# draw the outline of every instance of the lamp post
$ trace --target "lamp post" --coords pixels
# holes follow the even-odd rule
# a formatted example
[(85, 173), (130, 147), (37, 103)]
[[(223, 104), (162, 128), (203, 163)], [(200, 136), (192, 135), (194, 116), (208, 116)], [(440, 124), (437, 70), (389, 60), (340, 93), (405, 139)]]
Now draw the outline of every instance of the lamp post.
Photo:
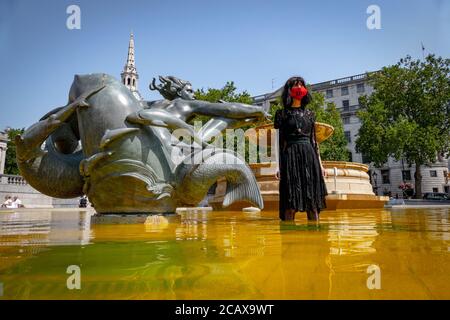
[(374, 170), (372, 174), (373, 181), (374, 183), (373, 190), (376, 196), (377, 194), (378, 196), (377, 188), (378, 190), (377, 181), (377, 177), (378, 175), (375, 170)]

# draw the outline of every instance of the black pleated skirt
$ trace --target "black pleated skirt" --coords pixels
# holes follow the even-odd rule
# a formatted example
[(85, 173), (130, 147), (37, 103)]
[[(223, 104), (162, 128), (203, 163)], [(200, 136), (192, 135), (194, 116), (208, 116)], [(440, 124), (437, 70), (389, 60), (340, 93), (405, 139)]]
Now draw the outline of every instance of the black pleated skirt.
[(316, 209), (320, 214), (320, 210), (326, 208), (325, 196), (328, 194), (318, 157), (311, 143), (307, 141), (292, 143), (288, 143), (282, 152), (280, 152), (280, 182), (279, 186), (280, 202), (280, 218), (282, 218), (287, 209), (293, 209), (297, 212), (312, 211)]

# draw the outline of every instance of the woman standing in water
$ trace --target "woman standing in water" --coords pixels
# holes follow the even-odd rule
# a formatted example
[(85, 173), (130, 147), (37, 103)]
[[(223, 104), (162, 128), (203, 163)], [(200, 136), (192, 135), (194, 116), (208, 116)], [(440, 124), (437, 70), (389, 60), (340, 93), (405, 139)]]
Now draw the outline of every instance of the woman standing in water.
[(279, 215), (281, 220), (294, 220), (296, 211), (307, 212), (308, 220), (318, 220), (321, 209), (326, 208), (325, 196), (328, 195), (324, 179), (326, 173), (321, 162), (318, 144), (316, 140), (315, 129), (315, 115), (313, 111), (306, 109), (306, 105), (311, 101), (312, 97), (306, 87), (304, 79), (300, 77), (291, 77), (285, 84), (282, 96), (283, 109), (277, 111), (275, 115), (274, 126), (279, 132), (279, 170), (276, 177), (280, 180), (279, 187), (280, 200), (279, 205)]

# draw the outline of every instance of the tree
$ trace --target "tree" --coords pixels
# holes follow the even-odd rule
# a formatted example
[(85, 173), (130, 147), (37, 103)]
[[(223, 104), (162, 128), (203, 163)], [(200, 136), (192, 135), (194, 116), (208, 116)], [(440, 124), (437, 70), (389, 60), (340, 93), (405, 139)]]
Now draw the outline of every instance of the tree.
[(400, 60), (396, 65), (384, 67), (381, 71), (368, 74), (368, 79), (375, 90), (370, 97), (365, 96), (360, 98), (361, 110), (357, 113), (362, 123), (356, 143), (357, 151), (362, 152), (378, 167), (387, 161), (390, 156), (398, 160), (403, 159), (410, 165), (415, 164), (415, 182), (416, 198), (422, 198), (422, 178), (420, 167), (425, 164), (435, 162), (438, 156), (450, 152), (450, 59), (445, 59), (429, 54), (424, 61), (414, 60), (409, 56)]
[(5, 162), (5, 171), (4, 169), (5, 174), (18, 175), (20, 174), (17, 163), (16, 158), (16, 147), (14, 142), (15, 140), (16, 135), (21, 134), (26, 130), (23, 128), (21, 129), (8, 129), (7, 133), (8, 135), (8, 139), (6, 155)]
[[(206, 90), (202, 89), (198, 89), (195, 93), (195, 99), (200, 100), (216, 103), (221, 101), (228, 102), (236, 102), (250, 105), (254, 104), (250, 94), (246, 91), (238, 93), (233, 81), (229, 81), (220, 89), (213, 88), (209, 88)], [(197, 115), (188, 123), (192, 124), (196, 121), (201, 121), (203, 125), (211, 118), (207, 116)], [(245, 138), (245, 158), (248, 163), (249, 157), (249, 140)], [(249, 128), (255, 126), (255, 123), (240, 127), (244, 132)], [(234, 142), (234, 151), (238, 151), (238, 147), (236, 142)], [(226, 148), (226, 139), (223, 139), (223, 148)]]
[[(313, 99), (307, 107), (316, 113), (316, 121), (328, 124), (334, 127), (334, 132), (332, 136), (320, 144), (320, 151), (321, 159), (325, 161), (349, 161), (349, 158), (347, 146), (347, 141), (345, 137), (342, 119), (341, 119), (340, 114), (333, 103), (328, 103), (324, 109), (325, 101), (323, 94), (318, 92), (313, 92), (312, 95)], [(271, 106), (270, 113), (274, 119), (276, 110), (284, 108), (282, 106), (281, 98), (279, 98), (276, 103)]]
[[(216, 103), (221, 101), (230, 102), (236, 102), (253, 105), (253, 101), (250, 94), (246, 91), (239, 93), (236, 92), (237, 88), (235, 86), (233, 81), (228, 81), (221, 89), (211, 88), (206, 89), (208, 90), (200, 89), (196, 90), (195, 95), (195, 99), (200, 100)], [(199, 115), (195, 117), (189, 122), (192, 124), (196, 121), (200, 121), (204, 124), (211, 117)]]
[(253, 102), (251, 96), (248, 92), (244, 90), (243, 92), (239, 93), (236, 92), (237, 88), (235, 86), (233, 81), (228, 81), (222, 89), (209, 88), (205, 91), (204, 89), (198, 89), (195, 93), (195, 98), (198, 100), (202, 100), (212, 102), (219, 102), (220, 100), (228, 102), (236, 102), (248, 104), (252, 104)]

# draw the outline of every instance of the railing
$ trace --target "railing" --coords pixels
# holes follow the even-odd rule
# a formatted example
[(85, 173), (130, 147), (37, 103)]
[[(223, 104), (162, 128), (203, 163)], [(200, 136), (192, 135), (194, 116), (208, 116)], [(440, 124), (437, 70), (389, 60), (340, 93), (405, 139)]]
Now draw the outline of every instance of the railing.
[(14, 175), (0, 174), (0, 184), (17, 185), (27, 185), (27, 183), (25, 179), (22, 176), (18, 175)]
[(354, 105), (346, 107), (341, 107), (337, 108), (337, 110), (344, 114), (350, 113), (354, 113), (360, 109), (360, 105)]
[(364, 73), (365, 74), (360, 74), (348, 77), (342, 78), (324, 82), (318, 83), (312, 85), (312, 88), (315, 89), (326, 86), (341, 84), (358, 80), (361, 80), (366, 78), (366, 74)]
[[(366, 72), (358, 75), (351, 76), (323, 82), (312, 84), (311, 87), (312, 91), (320, 90), (327, 87), (335, 85), (341, 85), (347, 83), (354, 82), (352, 81), (364, 80), (367, 76)], [(276, 96), (281, 95), (281, 87), (273, 92), (259, 95), (252, 97), (254, 103), (260, 103), (273, 98)], [(369, 72), (370, 73), (375, 73), (379, 71)]]

